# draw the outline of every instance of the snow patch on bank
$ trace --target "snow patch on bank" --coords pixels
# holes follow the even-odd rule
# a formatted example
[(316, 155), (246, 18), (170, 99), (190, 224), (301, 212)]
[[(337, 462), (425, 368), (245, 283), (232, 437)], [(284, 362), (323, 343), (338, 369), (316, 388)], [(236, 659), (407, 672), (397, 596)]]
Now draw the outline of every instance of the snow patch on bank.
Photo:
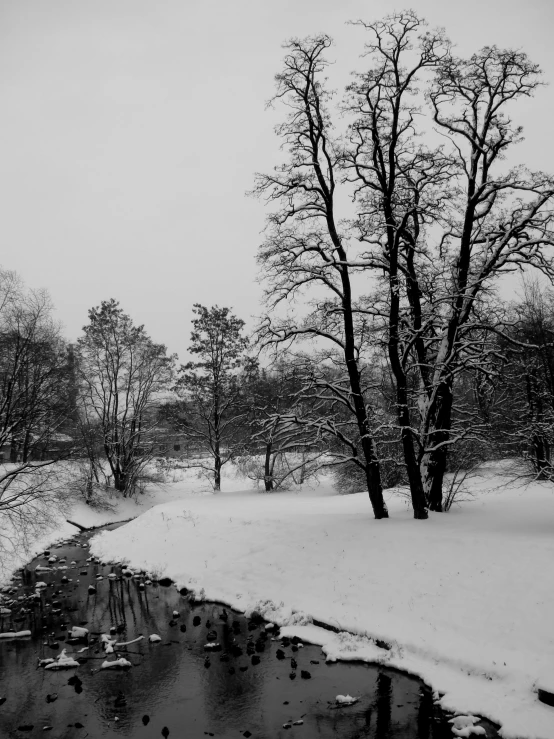
[[(176, 481), (151, 486), (147, 491), (136, 498), (124, 498), (116, 490), (103, 491), (103, 506), (97, 507), (86, 504), (84, 497), (69, 493), (62, 510), (53, 515), (49, 525), (45, 525), (40, 535), (23, 545), (22, 539), (15, 531), (11, 530), (9, 520), (0, 515), (0, 523), (5, 542), (14, 541), (16, 546), (7, 546), (0, 549), (0, 588), (7, 585), (13, 572), (46, 549), (78, 533), (80, 529), (68, 523), (67, 518), (86, 528), (94, 528), (121, 521), (126, 521), (135, 518), (156, 505), (189, 496), (201, 496), (210, 495), (210, 487), (207, 481), (198, 477), (197, 471), (176, 469), (169, 479)], [(235, 471), (232, 467), (224, 472), (225, 485), (231, 489), (242, 489), (246, 486), (244, 479), (238, 478)], [(67, 477), (68, 488), (72, 477), (79, 469), (73, 462), (60, 462), (60, 475)]]

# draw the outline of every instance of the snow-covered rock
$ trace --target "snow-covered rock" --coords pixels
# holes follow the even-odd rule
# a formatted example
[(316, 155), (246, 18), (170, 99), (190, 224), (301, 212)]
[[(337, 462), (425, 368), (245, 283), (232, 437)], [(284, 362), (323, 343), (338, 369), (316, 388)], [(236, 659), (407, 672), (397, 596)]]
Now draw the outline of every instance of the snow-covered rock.
[(449, 720), (449, 723), (452, 724), (452, 733), (457, 737), (464, 739), (473, 736), (486, 735), (486, 730), (481, 726), (476, 726), (480, 719), (477, 717), (470, 715), (459, 715)]
[(221, 644), (220, 644), (216, 642), (209, 642), (204, 645), (204, 650), (207, 651), (220, 651), (221, 649)]
[(83, 627), (77, 626), (73, 626), (68, 632), (70, 638), (85, 638), (89, 635), (89, 630)]
[(122, 657), (113, 661), (104, 661), (101, 666), (101, 669), (126, 669), (132, 667), (132, 663), (124, 658)]
[(31, 637), (31, 631), (27, 630), (16, 632), (6, 632), (0, 633), (0, 639), (15, 639)]
[(338, 694), (335, 699), (336, 704), (344, 706), (352, 705), (358, 702), (360, 698), (351, 696), (348, 694), (346, 695)]
[(50, 663), (45, 665), (45, 669), (50, 670), (58, 670), (75, 668), (80, 666), (79, 662), (78, 662), (71, 657), (66, 654), (66, 649), (64, 649), (56, 659)]

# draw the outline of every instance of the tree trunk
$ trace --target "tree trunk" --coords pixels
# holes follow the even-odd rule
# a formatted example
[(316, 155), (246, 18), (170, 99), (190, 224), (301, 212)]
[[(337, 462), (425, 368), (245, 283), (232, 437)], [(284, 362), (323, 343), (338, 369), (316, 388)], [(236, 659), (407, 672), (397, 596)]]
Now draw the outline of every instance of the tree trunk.
[(264, 483), (266, 492), (272, 492), (274, 487), (272, 471), (271, 459), (271, 455), (272, 445), (267, 443), (266, 448), (264, 467)]
[(126, 496), (127, 475), (117, 468), (114, 472), (114, 486), (116, 490), (123, 493), (125, 498)]
[(424, 520), (428, 518), (428, 507), (420, 470), (415, 453), (412, 435), (407, 428), (402, 428), (402, 443), (404, 456), (410, 489), (414, 518), (418, 520)]
[(220, 448), (219, 443), (216, 443), (216, 446), (214, 454), (214, 492), (220, 492), (221, 488), (221, 475), (222, 463), (220, 453)]
[(550, 479), (552, 470), (550, 455), (550, 446), (548, 441), (542, 433), (535, 433), (532, 438), (531, 445), (533, 460), (533, 465), (537, 474), (537, 479), (542, 480)]
[(390, 270), (389, 277), (389, 295), (390, 301), (388, 353), (392, 371), (395, 379), (396, 393), (396, 413), (401, 432), (403, 453), (408, 475), (414, 518), (420, 520), (428, 519), (428, 509), (420, 471), (417, 461), (411, 429), (410, 409), (408, 403), (408, 381), (401, 357), (403, 353), (399, 337), (400, 305), (400, 287), (398, 275), (398, 254), (397, 231), (394, 227), (394, 221), (390, 204), (385, 206), (385, 212), (387, 219)]
[(12, 437), (10, 449), (10, 463), (16, 463), (20, 461), (20, 441)]
[(383, 496), (383, 491), (381, 481), (379, 460), (375, 460), (366, 465), (366, 478), (369, 496), (373, 510), (375, 519), (379, 520), (384, 519), (389, 517), (388, 511)]
[(31, 432), (28, 430), (26, 430), (23, 446), (23, 455), (22, 460), (25, 464), (29, 460), (29, 456), (31, 440)]
[(453, 392), (452, 394), (452, 380), (443, 381), (437, 391), (434, 418), (426, 442), (427, 447), (438, 447), (425, 454), (421, 464), (424, 490), (430, 511), (443, 512), (443, 484), (447, 465), (448, 447), (446, 443), (450, 437)]
[[(384, 501), (381, 481), (380, 466), (372, 436), (371, 437), (367, 411), (361, 389), (360, 376), (355, 354), (352, 327), (351, 332), (351, 341), (346, 341), (345, 356), (349, 377), (352, 396), (365, 464), (368, 492), (375, 519), (388, 518), (388, 511)], [(348, 316), (352, 325), (352, 315), (345, 310), (343, 315)], [(348, 324), (345, 317), (345, 323)]]
[[(443, 446), (429, 455), (426, 471), (426, 491), (430, 510), (437, 512), (443, 512), (443, 491), (444, 475), (446, 471), (447, 459), (447, 447)], [(437, 434), (435, 438), (448, 438), (448, 434)]]
[(370, 429), (366, 406), (362, 391), (355, 338), (352, 295), (349, 272), (346, 265), (347, 255), (342, 245), (335, 226), (331, 200), (331, 206), (327, 216), (328, 229), (338, 257), (343, 264), (339, 271), (343, 291), (342, 300), (342, 309), (344, 332), (344, 355), (350, 386), (352, 401), (356, 417), (365, 464), (368, 493), (375, 518), (379, 519), (388, 518), (388, 511), (384, 501), (381, 481), (380, 466), (373, 438)]

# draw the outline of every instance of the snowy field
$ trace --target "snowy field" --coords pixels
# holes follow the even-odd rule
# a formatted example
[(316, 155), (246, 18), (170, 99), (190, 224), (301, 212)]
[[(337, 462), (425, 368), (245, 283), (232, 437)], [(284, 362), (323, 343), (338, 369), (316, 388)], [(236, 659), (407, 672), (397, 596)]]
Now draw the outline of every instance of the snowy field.
[[(221, 601), (241, 611), (256, 611), (284, 627), (281, 631), (321, 645), (328, 658), (379, 662), (417, 674), (441, 694), (445, 708), (483, 715), (501, 724), (503, 737), (550, 739), (554, 738), (554, 709), (537, 701), (537, 685), (554, 681), (554, 492), (551, 484), (506, 482), (503, 465), (488, 465), (470, 485), (475, 497), (445, 514), (432, 514), (429, 522), (414, 521), (405, 499), (387, 491), (390, 520), (374, 521), (366, 494), (337, 496), (327, 480), (289, 493), (256, 494), (249, 481), (228, 474), (224, 480), (225, 493), (211, 494), (209, 486), (190, 471), (142, 497), (139, 503), (120, 501), (111, 512), (95, 512), (83, 503), (75, 504), (67, 517), (87, 526), (139, 516), (114, 532), (103, 532), (93, 539), (92, 552), (106, 560), (125, 560), (134, 567), (171, 577), (179, 585), (194, 590), (197, 598)], [(314, 620), (333, 626), (339, 634), (314, 625)], [(66, 524), (55, 535), (74, 533), (75, 528)], [(388, 643), (390, 650), (376, 645), (375, 639)]]

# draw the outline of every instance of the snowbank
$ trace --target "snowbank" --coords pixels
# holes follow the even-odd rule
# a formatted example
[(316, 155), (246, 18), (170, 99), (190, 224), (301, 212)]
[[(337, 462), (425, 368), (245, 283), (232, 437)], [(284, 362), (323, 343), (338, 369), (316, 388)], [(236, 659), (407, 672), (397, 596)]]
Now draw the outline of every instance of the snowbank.
[[(43, 531), (23, 548), (20, 539), (9, 530), (9, 521), (0, 518), (4, 540), (0, 543), (7, 545), (0, 548), (0, 588), (6, 585), (13, 572), (50, 546), (79, 532), (78, 528), (68, 523), (68, 519), (88, 528), (131, 519), (136, 517), (155, 505), (190, 495), (208, 495), (212, 490), (206, 479), (199, 478), (196, 471), (175, 469), (169, 476), (169, 483), (153, 486), (136, 500), (122, 498), (120, 494), (114, 491), (112, 496), (106, 495), (107, 508), (101, 509), (92, 507), (77, 497), (68, 497), (64, 510), (56, 514), (50, 514), (52, 519), (49, 525), (43, 527)], [(225, 481), (228, 488), (235, 489), (245, 487), (245, 480), (236, 478), (232, 468), (227, 473)], [(67, 475), (69, 484), (73, 463), (60, 463), (61, 475)], [(17, 542), (15, 546), (9, 546), (10, 539)]]
[[(554, 736), (554, 709), (537, 701), (537, 679), (551, 672), (554, 659), (554, 490), (546, 484), (500, 486), (498, 471), (493, 465), (475, 488), (476, 500), (446, 514), (433, 514), (428, 522), (414, 521), (405, 501), (389, 495), (390, 520), (374, 521), (366, 495), (331, 496), (329, 488), (319, 487), (319, 495), (254, 495), (245, 493), (191, 496), (155, 507), (116, 531), (100, 533), (93, 541), (92, 553), (106, 560), (129, 561), (133, 567), (169, 576), (180, 586), (195, 590), (197, 597), (220, 601), (245, 612), (255, 610), (271, 621), (288, 627), (282, 631), (322, 646), (329, 659), (360, 659), (379, 662), (417, 674), (442, 695), (442, 705), (452, 710), (481, 714), (501, 724), (503, 737), (550, 739)], [(313, 625), (313, 619), (334, 626), (340, 634)]]

